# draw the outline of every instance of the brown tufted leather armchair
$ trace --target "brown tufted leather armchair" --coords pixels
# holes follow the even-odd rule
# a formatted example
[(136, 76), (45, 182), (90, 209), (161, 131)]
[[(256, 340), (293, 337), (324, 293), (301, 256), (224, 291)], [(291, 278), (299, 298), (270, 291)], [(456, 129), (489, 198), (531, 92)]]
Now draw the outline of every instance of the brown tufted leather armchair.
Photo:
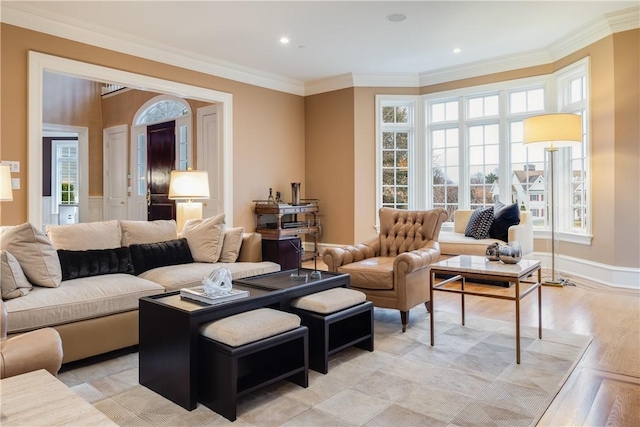
[(445, 209), (436, 209), (425, 211), (412, 211), (387, 208), (381, 208), (379, 212), (380, 222), (380, 235), (358, 245), (327, 249), (322, 256), (330, 271), (351, 274), (351, 287), (365, 293), (368, 299), (377, 307), (399, 309), (401, 314), (402, 330), (406, 331), (409, 318), (409, 309), (423, 302), (429, 311), (429, 265), (438, 261), (440, 256), (438, 239), (442, 224), (449, 215)]
[(63, 355), (61, 339), (57, 331), (52, 328), (44, 328), (7, 338), (7, 312), (4, 303), (0, 300), (0, 378), (5, 378), (41, 369), (45, 369), (53, 375), (56, 375), (61, 366)]

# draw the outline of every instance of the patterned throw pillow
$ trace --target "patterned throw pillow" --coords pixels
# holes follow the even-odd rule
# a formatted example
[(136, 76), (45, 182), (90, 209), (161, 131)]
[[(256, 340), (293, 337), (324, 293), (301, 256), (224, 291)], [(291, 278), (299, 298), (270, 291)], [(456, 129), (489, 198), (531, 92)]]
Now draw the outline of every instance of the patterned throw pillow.
[(489, 238), (489, 233), (493, 220), (493, 206), (489, 207), (479, 207), (473, 212), (470, 218), (465, 231), (465, 236), (474, 238), (475, 239), (485, 239)]

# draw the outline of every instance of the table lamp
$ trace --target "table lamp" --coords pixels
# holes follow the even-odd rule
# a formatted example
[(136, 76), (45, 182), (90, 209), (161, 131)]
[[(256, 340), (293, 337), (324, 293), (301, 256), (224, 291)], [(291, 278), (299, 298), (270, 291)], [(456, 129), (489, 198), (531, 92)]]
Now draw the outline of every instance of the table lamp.
[(182, 200), (186, 199), (186, 202), (176, 202), (176, 209), (177, 231), (181, 232), (187, 220), (192, 219), (202, 219), (202, 203), (192, 201), (196, 200), (210, 199), (208, 176), (207, 171), (189, 170), (175, 170), (171, 171), (169, 193), (168, 198), (172, 200)]
[(554, 156), (559, 147), (565, 147), (582, 143), (582, 116), (575, 114), (562, 113), (533, 116), (523, 120), (523, 144), (534, 144), (542, 147), (549, 152), (549, 189), (550, 193), (549, 214), (551, 229), (551, 278), (543, 282), (544, 285), (561, 286), (565, 285), (565, 280), (556, 275), (555, 260), (556, 256), (555, 245), (555, 220), (554, 209), (555, 205), (554, 192)]
[(0, 201), (13, 201), (12, 189), (11, 178), (10, 166), (6, 165), (0, 165)]

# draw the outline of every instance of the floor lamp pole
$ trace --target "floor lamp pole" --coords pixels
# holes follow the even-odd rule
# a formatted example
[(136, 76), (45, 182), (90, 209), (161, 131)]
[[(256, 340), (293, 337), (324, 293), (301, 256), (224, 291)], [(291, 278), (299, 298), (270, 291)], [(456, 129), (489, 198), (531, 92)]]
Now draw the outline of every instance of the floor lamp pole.
[(550, 159), (550, 211), (551, 233), (551, 279), (543, 281), (543, 285), (559, 286), (563, 286), (564, 282), (561, 278), (556, 278), (555, 259), (555, 210), (554, 187), (554, 158), (557, 148), (551, 147), (547, 149), (549, 153)]

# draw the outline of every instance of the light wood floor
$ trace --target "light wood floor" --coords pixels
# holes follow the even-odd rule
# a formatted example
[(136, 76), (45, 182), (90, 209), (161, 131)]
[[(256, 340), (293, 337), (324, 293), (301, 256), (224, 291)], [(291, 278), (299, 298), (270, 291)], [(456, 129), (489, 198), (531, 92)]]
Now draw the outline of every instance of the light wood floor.
[[(593, 341), (584, 356), (539, 423), (540, 426), (640, 426), (640, 292), (631, 290), (620, 290), (604, 286), (577, 284), (573, 286), (543, 288), (543, 328), (568, 331), (593, 336)], [(467, 296), (465, 300), (465, 312), (470, 315), (514, 322), (514, 308), (512, 302), (486, 298)], [(521, 324), (529, 326), (537, 326), (537, 293), (532, 293), (521, 302)], [(434, 296), (436, 310), (460, 313), (460, 297), (453, 294), (439, 293)], [(486, 285), (476, 285), (484, 289), (490, 289), (494, 292), (507, 293), (514, 290)], [(319, 263), (318, 268), (326, 269), (325, 265)], [(304, 263), (308, 267), (313, 268), (313, 264)]]

